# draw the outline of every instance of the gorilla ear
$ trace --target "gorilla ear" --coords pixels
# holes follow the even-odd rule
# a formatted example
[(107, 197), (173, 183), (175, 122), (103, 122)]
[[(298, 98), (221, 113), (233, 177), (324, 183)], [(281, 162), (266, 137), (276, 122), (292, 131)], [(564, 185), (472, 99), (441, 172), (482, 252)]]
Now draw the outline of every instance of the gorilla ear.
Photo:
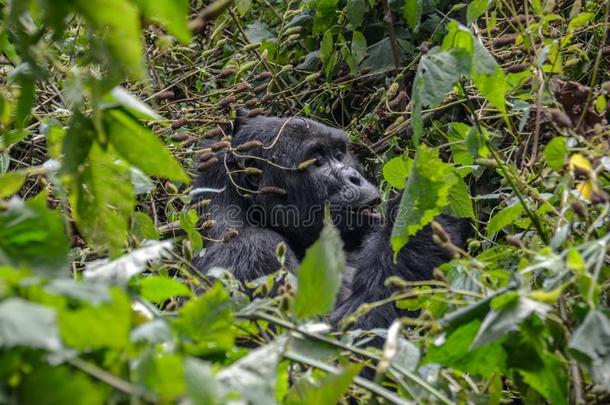
[(248, 116), (250, 112), (247, 108), (241, 107), (240, 107), (236, 109), (236, 118), (233, 124), (233, 132), (235, 133), (240, 125), (244, 123), (248, 118)]

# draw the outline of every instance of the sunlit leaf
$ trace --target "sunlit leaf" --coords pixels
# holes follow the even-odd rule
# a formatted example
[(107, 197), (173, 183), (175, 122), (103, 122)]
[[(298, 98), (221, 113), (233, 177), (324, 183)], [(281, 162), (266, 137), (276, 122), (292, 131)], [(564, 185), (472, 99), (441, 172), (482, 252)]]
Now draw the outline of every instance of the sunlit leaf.
[(11, 348), (22, 346), (41, 349), (52, 350), (59, 350), (62, 345), (59, 338), (56, 315), (53, 309), (18, 298), (13, 297), (0, 302), (0, 347)]

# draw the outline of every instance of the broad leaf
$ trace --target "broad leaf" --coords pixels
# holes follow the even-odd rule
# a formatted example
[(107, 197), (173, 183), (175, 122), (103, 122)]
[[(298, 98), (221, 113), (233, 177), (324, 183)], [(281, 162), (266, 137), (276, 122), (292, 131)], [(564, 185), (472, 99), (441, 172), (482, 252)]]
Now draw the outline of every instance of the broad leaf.
[(413, 161), (407, 156), (401, 155), (402, 156), (395, 157), (389, 160), (383, 167), (383, 177), (389, 184), (398, 189), (404, 189), (406, 181), (410, 173)]
[(552, 139), (545, 147), (543, 153), (549, 167), (555, 170), (559, 170), (562, 169), (565, 163), (567, 154), (568, 152), (566, 144), (566, 138), (559, 136)]
[(6, 174), (0, 174), (0, 198), (5, 198), (10, 196), (18, 192), (21, 188), (24, 183), (26, 178), (25, 173), (21, 172), (10, 172)]
[(487, 10), (493, 2), (493, 0), (473, 0), (468, 4), (467, 13), (467, 22), (469, 25), (473, 22)]
[(353, 364), (351, 364), (337, 374), (328, 374), (314, 383), (310, 383), (304, 378), (297, 383), (286, 403), (291, 404), (300, 404), (333, 405), (337, 404), (348, 389), (352, 381), (360, 372), (361, 366)]
[(337, 229), (326, 218), (324, 227), (318, 240), (307, 249), (305, 256), (297, 272), (298, 282), (298, 287), (294, 302), (293, 311), (298, 318), (305, 318), (325, 314), (333, 308), (338, 290), (341, 282), (341, 274), (345, 267), (345, 256), (343, 252), (343, 244)]
[(62, 346), (60, 342), (55, 311), (50, 308), (37, 304), (31, 303), (20, 298), (8, 298), (0, 303), (0, 347), (11, 348), (21, 346), (40, 349), (52, 350), (59, 350)]
[(134, 120), (124, 113), (119, 110), (113, 110), (104, 115), (105, 119), (106, 128), (110, 141), (120, 155), (132, 164), (140, 169), (148, 175), (186, 182), (188, 182), (188, 177), (174, 157), (168, 151), (164, 143), (157, 138), (151, 131)]
[(429, 148), (422, 144), (416, 154), (413, 164), (400, 204), (392, 231), (391, 242), (395, 256), (410, 238), (441, 213), (441, 209), (449, 204), (449, 191), (457, 180), (451, 165), (443, 162), (438, 156), (438, 150)]
[(162, 302), (170, 298), (180, 296), (190, 296), (191, 292), (187, 286), (175, 279), (165, 276), (159, 276), (153, 275), (151, 276), (145, 277), (140, 280), (140, 293), (142, 297), (152, 302)]
[(416, 31), (419, 25), (422, 13), (422, 0), (405, 0), (403, 8), (403, 15), (411, 31)]
[(149, 19), (159, 23), (166, 27), (177, 39), (186, 44), (190, 42), (191, 38), (191, 34), (187, 24), (187, 20), (189, 12), (189, 4), (188, 0), (156, 0), (152, 1), (146, 0), (134, 0), (139, 7), (144, 15)]
[(509, 225), (514, 223), (518, 218), (520, 218), (524, 210), (523, 204), (517, 203), (507, 207), (496, 213), (493, 216), (489, 221), (487, 227), (487, 235), (492, 235), (497, 233), (505, 227)]
[(582, 324), (575, 330), (569, 343), (569, 347), (573, 354), (586, 369), (593, 378), (595, 382), (606, 387), (610, 386), (610, 319), (606, 311), (595, 309), (591, 309)]
[(347, 7), (346, 5), (348, 19), (355, 30), (360, 27), (363, 21), (366, 9), (366, 0), (347, 0)]

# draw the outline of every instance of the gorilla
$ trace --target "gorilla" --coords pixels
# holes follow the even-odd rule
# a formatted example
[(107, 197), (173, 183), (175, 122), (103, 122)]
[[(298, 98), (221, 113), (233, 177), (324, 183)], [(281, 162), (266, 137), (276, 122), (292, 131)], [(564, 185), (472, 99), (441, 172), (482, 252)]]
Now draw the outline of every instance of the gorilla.
[[(341, 319), (355, 311), (361, 304), (374, 302), (388, 297), (392, 290), (384, 284), (387, 277), (394, 275), (410, 281), (431, 279), (434, 268), (449, 259), (449, 255), (432, 240), (432, 233), (429, 226), (413, 237), (394, 260), (389, 238), (400, 198), (390, 201), (386, 222), (376, 210), (381, 200), (377, 187), (364, 177), (359, 163), (348, 149), (348, 138), (345, 132), (306, 118), (250, 117), (247, 111), (239, 110), (229, 140), (207, 144), (200, 175), (195, 184), (200, 197), (210, 200), (206, 211), (209, 219), (204, 234), (208, 240), (215, 240), (192, 264), (204, 274), (212, 267), (228, 268), (238, 280), (246, 282), (279, 270), (276, 252), (277, 244), (284, 243), (286, 247), (284, 266), (291, 272), (295, 272), (306, 250), (318, 237), (323, 226), (325, 207), (329, 207), (332, 220), (341, 234), (348, 263), (335, 309), (329, 317), (335, 326)], [(398, 317), (410, 314), (389, 303), (375, 308), (359, 318), (355, 327), (366, 329), (381, 327), (386, 328)], [(450, 236), (454, 246), (464, 246), (467, 224), (464, 220), (442, 215), (436, 219)]]

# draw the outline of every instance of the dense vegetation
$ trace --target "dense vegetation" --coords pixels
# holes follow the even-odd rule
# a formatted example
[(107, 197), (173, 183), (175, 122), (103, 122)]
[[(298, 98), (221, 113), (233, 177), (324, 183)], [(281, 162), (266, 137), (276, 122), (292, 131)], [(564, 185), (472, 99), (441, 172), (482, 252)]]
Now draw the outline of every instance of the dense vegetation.
[[(218, 0), (214, 3), (181, 0), (0, 0), (0, 404), (185, 403), (370, 403), (502, 403), (517, 398), (526, 403), (608, 403), (610, 399), (610, 221), (610, 129), (607, 122), (610, 81), (609, 3), (602, 0), (380, 0)], [(331, 332), (323, 319), (332, 307), (343, 260), (332, 225), (312, 248), (294, 280), (286, 275), (278, 247), (278, 273), (248, 286), (251, 296), (228, 273), (218, 269), (215, 283), (195, 271), (189, 262), (207, 246), (198, 229), (204, 225), (192, 204), (190, 180), (206, 167), (200, 139), (221, 136), (219, 129), (244, 104), (253, 114), (304, 115), (347, 130), (370, 175), (377, 178), (385, 196), (403, 188), (404, 221), (398, 221), (390, 239), (395, 251), (441, 211), (472, 219), (475, 232), (465, 252), (455, 248), (439, 229), (435, 239), (456, 257), (436, 271), (434, 280), (422, 283), (390, 278), (395, 306), (419, 311), (419, 317), (399, 320), (387, 331), (352, 331), (346, 318), (343, 331)], [(378, 334), (387, 340), (383, 349), (367, 348), (367, 341)]]

